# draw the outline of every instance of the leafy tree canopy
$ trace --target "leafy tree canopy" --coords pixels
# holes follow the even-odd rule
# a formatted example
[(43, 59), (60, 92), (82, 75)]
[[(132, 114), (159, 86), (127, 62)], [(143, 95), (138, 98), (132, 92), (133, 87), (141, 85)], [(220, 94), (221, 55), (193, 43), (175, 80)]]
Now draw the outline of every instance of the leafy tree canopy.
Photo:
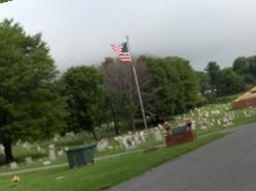
[[(115, 130), (118, 135), (118, 130), (119, 122), (126, 122), (131, 130), (135, 125), (134, 118), (141, 118), (140, 105), (136, 85), (132, 68), (132, 64), (125, 64), (121, 63), (117, 60), (110, 58), (106, 58), (104, 62), (102, 63), (101, 68), (104, 78), (104, 88), (106, 92), (105, 95), (108, 95), (107, 102), (104, 108), (108, 110), (109, 117), (108, 118), (114, 122)], [(152, 108), (150, 108), (152, 101), (157, 101), (158, 99), (157, 94), (159, 90), (158, 88), (152, 85), (153, 79), (148, 70), (148, 67), (139, 58), (135, 64), (136, 69), (141, 92), (144, 105), (147, 114), (151, 115)]]
[(219, 78), (220, 70), (220, 66), (215, 62), (209, 62), (205, 70), (206, 70), (207, 73), (209, 77), (210, 85), (211, 83), (211, 88), (213, 91), (216, 90), (219, 84)]
[(217, 88), (218, 91), (217, 91), (220, 96), (222, 96), (234, 94), (240, 92), (244, 89), (244, 79), (230, 68), (226, 68), (226, 69), (221, 70), (219, 77), (220, 77), (219, 82), (220, 82)]
[(62, 118), (64, 114), (63, 110), (64, 102), (56, 90), (56, 85), (55, 81), (56, 71), (54, 62), (49, 54), (49, 50), (45, 42), (41, 41), (41, 34), (32, 35), (27, 35), (21, 26), (11, 20), (4, 20), (0, 25), (0, 141), (6, 148), (6, 156), (8, 161), (13, 159), (10, 148), (10, 144), (18, 140), (34, 140), (48, 138), (56, 132), (63, 126), (62, 122)]
[(70, 117), (68, 119), (68, 130), (77, 132), (78, 131), (85, 130), (93, 133), (94, 137), (97, 139), (94, 129), (96, 126), (100, 125), (101, 114), (100, 112), (102, 105), (103, 98), (102, 87), (102, 73), (97, 68), (89, 66), (79, 66), (75, 67), (71, 67), (63, 76), (61, 81), (62, 81), (64, 87), (63, 91), (64, 95), (68, 97), (67, 101), (68, 109), (70, 113)]
[(0, 3), (3, 3), (8, 2), (13, 0), (0, 0)]
[(237, 73), (244, 78), (245, 82), (245, 86), (248, 87), (255, 85), (256, 81), (256, 56), (251, 56), (253, 57), (239, 57), (236, 59), (235, 60), (233, 64), (233, 70)]
[(201, 98), (200, 93), (200, 89), (199, 85), (198, 80), (195, 73), (187, 60), (177, 57), (158, 58), (146, 57), (139, 58), (148, 66), (150, 72), (153, 77), (153, 81), (152, 86), (160, 88), (159, 95), (160, 99), (152, 101), (152, 108), (154, 108), (157, 115), (164, 116), (169, 116), (172, 114), (180, 112), (187, 110), (196, 105), (197, 105)]

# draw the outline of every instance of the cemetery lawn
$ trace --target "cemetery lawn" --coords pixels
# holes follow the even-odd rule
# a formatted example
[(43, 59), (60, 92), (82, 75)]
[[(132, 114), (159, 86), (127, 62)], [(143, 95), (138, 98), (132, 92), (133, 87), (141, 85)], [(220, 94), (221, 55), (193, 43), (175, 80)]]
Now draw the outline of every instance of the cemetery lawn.
[(95, 191), (104, 190), (109, 188), (133, 177), (143, 173), (168, 161), (216, 140), (225, 136), (228, 133), (217, 133), (202, 137), (193, 142), (180, 145), (170, 148), (160, 148), (155, 151), (147, 153), (142, 152), (132, 153), (128, 155), (110, 159), (99, 162), (93, 165), (89, 165), (85, 167), (75, 169), (63, 168), (30, 173), (20, 174), (21, 182), (15, 186), (11, 182), (11, 176), (6, 176), (0, 177), (0, 190), (7, 191), (44, 191), (48, 190), (61, 191)]

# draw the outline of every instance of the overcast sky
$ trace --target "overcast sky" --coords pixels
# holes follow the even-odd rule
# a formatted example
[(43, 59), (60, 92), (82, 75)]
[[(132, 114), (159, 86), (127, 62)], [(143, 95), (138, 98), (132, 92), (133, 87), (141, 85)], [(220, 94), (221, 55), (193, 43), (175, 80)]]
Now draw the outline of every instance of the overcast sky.
[(101, 63), (106, 56), (113, 56), (110, 48), (110, 44), (125, 40), (125, 35), (129, 35), (131, 39), (131, 47), (134, 54), (145, 54), (157, 56), (180, 56), (189, 60), (195, 69), (201, 69), (205, 68), (206, 63), (213, 60), (218, 62), (223, 67), (230, 66), (235, 58), (239, 56), (248, 56), (256, 54), (256, 0), (15, 0), (12, 2), (0, 4), (0, 20), (7, 18), (11, 18), (20, 23), (29, 34), (42, 33), (44, 39), (50, 47), (51, 53), (57, 64), (59, 69), (63, 70), (72, 65), (79, 65), (84, 64), (88, 65)]

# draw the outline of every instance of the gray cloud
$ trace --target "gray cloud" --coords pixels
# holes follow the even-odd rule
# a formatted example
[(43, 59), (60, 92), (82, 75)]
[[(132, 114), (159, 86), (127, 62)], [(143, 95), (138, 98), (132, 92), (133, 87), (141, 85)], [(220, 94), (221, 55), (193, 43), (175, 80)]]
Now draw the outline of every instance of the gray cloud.
[(107, 56), (113, 56), (109, 44), (124, 40), (125, 35), (130, 34), (132, 50), (135, 54), (147, 54), (161, 56), (171, 56), (175, 55), (184, 57), (190, 60), (194, 68), (199, 69), (203, 69), (208, 61), (215, 60), (223, 67), (231, 65), (233, 60), (238, 56), (247, 56), (256, 54), (256, 13), (254, 10), (256, 6), (256, 2), (252, 0), (150, 0), (110, 0), (106, 1), (102, 0), (77, 0), (72, 2), (69, 0), (16, 0), (16, 1), (0, 5), (0, 19), (6, 18), (12, 18), (23, 25), (26, 31), (30, 33), (42, 32), (44, 38), (48, 43), (51, 48), (51, 52), (61, 70), (73, 65), (84, 64), (98, 64)]

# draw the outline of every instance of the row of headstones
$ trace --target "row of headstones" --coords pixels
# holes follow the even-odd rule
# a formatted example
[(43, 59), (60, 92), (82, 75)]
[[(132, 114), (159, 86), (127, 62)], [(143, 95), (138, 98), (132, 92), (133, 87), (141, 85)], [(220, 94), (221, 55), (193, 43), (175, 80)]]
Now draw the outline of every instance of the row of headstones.
[[(216, 125), (221, 126), (223, 125), (224, 126), (232, 125), (235, 118), (235, 112), (231, 111), (230, 110), (229, 112), (230, 108), (228, 105), (221, 106), (215, 107), (211, 110), (203, 108), (196, 108), (195, 110), (191, 111), (190, 112), (189, 117), (191, 118), (192, 118), (193, 124), (193, 128), (201, 129), (205, 129)], [(180, 121), (183, 120), (188, 117), (187, 115), (176, 116), (176, 120)]]
[[(237, 116), (235, 112), (233, 111), (228, 111), (231, 109), (227, 106), (223, 106), (218, 109), (215, 108), (213, 111), (205, 111), (202, 109), (197, 109), (195, 113), (191, 116), (194, 116), (193, 123), (195, 128), (205, 129), (216, 125), (217, 124), (219, 126), (228, 126), (233, 125), (233, 121), (235, 120)], [(242, 111), (242, 113), (244, 116), (245, 117), (250, 117), (256, 115), (256, 108), (252, 107), (251, 107)], [(176, 118), (179, 120), (183, 120), (185, 117), (184, 115), (183, 118), (180, 116)], [(197, 111), (197, 114), (195, 114), (196, 113)]]
[[(237, 117), (235, 112), (231, 111), (229, 111), (230, 109), (228, 105), (224, 105), (213, 109), (214, 110), (210, 111), (207, 110), (204, 115), (204, 109), (200, 108), (201, 109), (196, 109), (195, 115), (193, 115), (198, 117), (192, 121), (192, 129), (194, 129), (199, 128), (204, 129), (212, 127), (216, 125), (221, 126), (228, 126), (233, 124), (233, 122), (236, 118)], [(157, 141), (163, 141), (164, 137), (164, 130), (163, 128), (160, 124), (159, 126), (154, 128), (150, 129), (150, 131), (142, 131), (133, 133), (129, 132), (128, 134), (120, 136), (114, 137), (114, 138), (119, 144), (120, 145), (115, 148), (124, 148), (125, 150), (129, 150), (135, 148), (139, 145), (146, 141), (148, 138), (150, 132), (153, 136), (153, 139)], [(102, 140), (98, 143), (97, 148), (98, 151), (103, 151), (109, 149), (113, 149), (114, 147), (109, 145), (109, 142), (106, 140)], [(249, 109), (243, 111), (242, 114), (243, 113), (245, 117), (249, 117), (255, 115), (256, 115), (256, 108), (247, 108)], [(184, 116), (178, 116), (178, 120), (184, 121), (186, 118), (185, 114)]]
[[(52, 160), (53, 161), (56, 160), (56, 159), (64, 154), (64, 150), (62, 149), (56, 149), (55, 145), (53, 144), (48, 146), (50, 147), (49, 148), (48, 159), (44, 161), (42, 161), (42, 164), (46, 166), (46, 165), (50, 165)], [(33, 162), (33, 160), (31, 156), (29, 156), (25, 158), (24, 161), (26, 165), (31, 165)], [(18, 164), (17, 162), (13, 162), (9, 164), (11, 169), (15, 169), (18, 168)], [(3, 158), (4, 156), (4, 148), (0, 143), (0, 155), (2, 154)], [(37, 146), (37, 150), (38, 152), (45, 153), (45, 149), (44, 149), (39, 146)], [(23, 148), (25, 148), (29, 150), (31, 147), (29, 143), (24, 143), (23, 146)]]
[(219, 117), (198, 118), (196, 121), (195, 119), (194, 123), (196, 128), (204, 129), (212, 127), (217, 125), (218, 126), (225, 126), (232, 125), (234, 120), (235, 120), (236, 116), (234, 112), (224, 114), (222, 117), (217, 118)]
[[(153, 136), (153, 139), (157, 141), (163, 141), (164, 137), (164, 129), (160, 124), (159, 126), (154, 128), (150, 129), (150, 131), (142, 131), (133, 133), (129, 132), (128, 134), (120, 136), (114, 137), (114, 138), (121, 146), (123, 149), (128, 150), (134, 148), (144, 142), (145, 142), (150, 132)], [(235, 114), (234, 112), (226, 113), (223, 117), (222, 119), (215, 118), (214, 116), (219, 115), (223, 113), (223, 111), (216, 109), (215, 108), (214, 112), (208, 112), (207, 115), (209, 117), (204, 117), (197, 118), (201, 120), (193, 120), (192, 123), (192, 129), (196, 129), (198, 127), (202, 128), (202, 129), (210, 127), (214, 125), (215, 124), (222, 125), (224, 124), (231, 125), (233, 121), (235, 118)], [(100, 152), (107, 149), (112, 148), (109, 144), (107, 140), (103, 140), (98, 143), (97, 148)], [(184, 119), (182, 119), (182, 117), (177, 118), (180, 120), (185, 120), (185, 116), (184, 115)], [(229, 110), (226, 106), (222, 109), (225, 110)], [(209, 115), (213, 115), (213, 116), (210, 122), (209, 118), (212, 116)], [(202, 112), (201, 109), (198, 109), (197, 112)], [(199, 114), (196, 116), (204, 116), (200, 114)]]
[(114, 139), (118, 144), (120, 146), (111, 146), (107, 140), (101, 140), (97, 145), (97, 150), (99, 151), (103, 151), (109, 149), (118, 148), (122, 148), (126, 150), (134, 149), (143, 143), (150, 139), (150, 135), (152, 135), (153, 140), (158, 141), (163, 141), (164, 133), (164, 128), (161, 126), (157, 127), (156, 127), (149, 130), (140, 131), (132, 133), (133, 132), (128, 132), (128, 134), (123, 135), (114, 137)]

